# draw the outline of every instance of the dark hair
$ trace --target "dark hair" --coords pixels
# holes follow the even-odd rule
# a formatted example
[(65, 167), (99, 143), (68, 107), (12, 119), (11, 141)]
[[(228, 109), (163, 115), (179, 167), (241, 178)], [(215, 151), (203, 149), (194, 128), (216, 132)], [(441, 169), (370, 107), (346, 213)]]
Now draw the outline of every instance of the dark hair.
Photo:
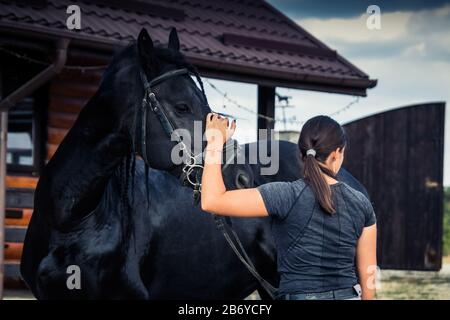
[[(321, 207), (327, 212), (331, 214), (336, 212), (332, 198), (331, 188), (325, 179), (322, 174), (325, 174), (336, 179), (335, 173), (323, 165), (330, 154), (332, 152), (338, 148), (342, 150), (347, 145), (347, 137), (343, 128), (334, 120), (327, 116), (317, 116), (308, 120), (304, 125), (301, 131), (298, 143), (301, 155), (304, 162), (304, 171), (303, 173), (305, 181), (311, 186), (313, 192)], [(312, 154), (307, 155), (308, 149), (312, 149), (316, 152), (315, 156)]]

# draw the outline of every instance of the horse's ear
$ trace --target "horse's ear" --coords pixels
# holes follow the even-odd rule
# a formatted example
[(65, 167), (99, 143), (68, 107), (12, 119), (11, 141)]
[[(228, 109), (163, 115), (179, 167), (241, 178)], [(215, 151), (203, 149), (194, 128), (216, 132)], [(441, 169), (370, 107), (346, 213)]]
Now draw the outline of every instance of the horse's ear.
[(176, 28), (172, 28), (169, 37), (168, 48), (177, 51), (179, 51), (180, 47), (180, 44)]
[(138, 38), (137, 43), (139, 54), (144, 60), (145, 61), (151, 57), (153, 49), (153, 42), (150, 36), (145, 28), (142, 28), (142, 29), (139, 34)]

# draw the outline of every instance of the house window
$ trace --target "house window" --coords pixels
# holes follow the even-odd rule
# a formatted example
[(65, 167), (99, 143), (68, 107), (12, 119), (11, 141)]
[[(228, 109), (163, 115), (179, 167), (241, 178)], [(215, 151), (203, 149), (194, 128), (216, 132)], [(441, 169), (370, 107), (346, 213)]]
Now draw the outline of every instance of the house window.
[(37, 165), (35, 162), (35, 156), (37, 151), (35, 142), (37, 137), (36, 130), (36, 126), (34, 122), (34, 98), (26, 98), (19, 103), (15, 107), (10, 110), (8, 120), (7, 154), (7, 162), (8, 168), (12, 171), (33, 171), (33, 168)]
[[(42, 131), (45, 126), (42, 122), (45, 118), (46, 109), (48, 102), (48, 85), (43, 85), (28, 96), (9, 109), (8, 114), (7, 155), (6, 153), (7, 171), (7, 175), (38, 175), (43, 164), (42, 155), (45, 142), (41, 141), (45, 136), (45, 132)], [(16, 57), (0, 51), (0, 96), (2, 99), (7, 97), (14, 92), (37, 74), (43, 70), (43, 66), (33, 64)], [(27, 56), (32, 56), (30, 52)], [(22, 55), (26, 52), (20, 52)]]
[(45, 107), (47, 102), (48, 88), (45, 86), (36, 91), (33, 95), (26, 98), (21, 101), (9, 110), (8, 115), (7, 152), (7, 170), (8, 174), (29, 175), (38, 176), (39, 172), (43, 165), (43, 155), (45, 143), (43, 139), (46, 133), (42, 131), (45, 126), (42, 122), (45, 114)]

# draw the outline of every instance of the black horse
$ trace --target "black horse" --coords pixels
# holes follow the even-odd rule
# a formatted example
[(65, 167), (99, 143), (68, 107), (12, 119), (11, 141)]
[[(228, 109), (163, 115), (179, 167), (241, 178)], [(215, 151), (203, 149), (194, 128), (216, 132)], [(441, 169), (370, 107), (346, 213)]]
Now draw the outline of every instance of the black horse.
[[(179, 41), (176, 31), (172, 30), (167, 48), (155, 47), (147, 31), (142, 30), (137, 40), (119, 53), (105, 71), (98, 91), (83, 109), (75, 123), (42, 173), (35, 192), (34, 212), (26, 236), (21, 267), (22, 276), (37, 298), (69, 297), (126, 297), (147, 298), (148, 294), (139, 278), (148, 276), (141, 269), (149, 249), (142, 248), (138, 249), (141, 237), (151, 233), (148, 229), (139, 229), (146, 225), (139, 222), (136, 211), (142, 210), (150, 214), (147, 194), (143, 199), (137, 190), (143, 185), (150, 189), (150, 180), (138, 180), (144, 176), (136, 174), (136, 153), (145, 159), (145, 172), (149, 172), (149, 167), (168, 171), (174, 176), (198, 183), (199, 174), (190, 158), (188, 165), (174, 164), (171, 157), (173, 150), (179, 145), (179, 141), (172, 141), (166, 129), (168, 123), (163, 122), (153, 106), (143, 103), (150, 95), (145, 96), (148, 83), (165, 74), (166, 79), (151, 89), (157, 98), (158, 107), (163, 107), (172, 127), (186, 130), (194, 137), (194, 121), (205, 122), (206, 116), (211, 110), (207, 104), (201, 80), (194, 67), (187, 63), (179, 51)], [(244, 165), (227, 166), (224, 173), (229, 188), (250, 186), (251, 169)], [(69, 262), (81, 268), (83, 289), (68, 291), (64, 280)], [(198, 146), (184, 141), (184, 146), (194, 155), (200, 155), (205, 143)], [(199, 88), (190, 75), (196, 77), (200, 84)], [(72, 244), (69, 237), (75, 237), (76, 241)], [(96, 225), (93, 230), (89, 229), (90, 224)]]
[[(170, 156), (176, 143), (169, 138), (163, 122), (152, 112), (145, 113), (139, 112), (144, 95), (143, 71), (146, 78), (154, 79), (173, 70), (186, 68), (196, 75), (195, 69), (185, 62), (179, 51), (179, 42), (175, 31), (171, 32), (168, 48), (156, 48), (145, 30), (140, 33), (136, 43), (129, 46), (114, 58), (104, 75), (99, 90), (86, 106), (42, 174), (35, 193), (35, 209), (25, 240), (21, 269), (23, 277), (37, 298), (103, 298), (174, 299), (242, 299), (257, 288), (264, 299), (267, 295), (258, 283), (236, 257), (216, 227), (213, 218), (192, 201), (192, 189), (181, 185), (178, 177), (187, 177), (182, 165), (174, 165)], [(157, 96), (173, 127), (186, 129), (193, 134), (194, 120), (204, 120), (210, 110), (203, 93), (187, 75), (170, 77), (158, 86)], [(276, 251), (270, 231), (270, 224), (267, 218), (243, 219), (229, 219), (260, 274), (276, 285), (278, 280), (276, 272)], [(301, 164), (298, 158), (298, 149), (295, 144), (282, 143), (280, 150), (280, 170), (275, 176), (261, 176), (259, 164), (241, 164), (228, 166), (224, 172), (227, 188), (246, 187), (276, 180), (294, 180), (300, 177)], [(68, 287), (71, 266), (80, 267), (80, 287)], [(343, 180), (362, 190), (362, 187), (343, 169), (340, 174)], [(194, 170), (192, 180), (198, 179), (198, 172)], [(135, 152), (144, 157), (145, 161), (135, 157)], [(202, 153), (191, 146), (194, 154)]]

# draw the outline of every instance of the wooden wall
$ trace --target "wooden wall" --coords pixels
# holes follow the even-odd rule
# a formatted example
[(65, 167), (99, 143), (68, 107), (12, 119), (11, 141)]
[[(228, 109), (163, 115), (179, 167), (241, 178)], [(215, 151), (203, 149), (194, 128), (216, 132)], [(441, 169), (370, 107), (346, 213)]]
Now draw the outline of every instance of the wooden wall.
[(351, 173), (365, 185), (374, 203), (378, 221), (378, 251), (379, 265), (383, 268), (419, 270), (437, 270), (441, 269), (442, 251), (443, 196), (443, 167), (445, 103), (430, 103), (396, 109), (349, 123), (345, 127), (350, 139), (344, 165)]

